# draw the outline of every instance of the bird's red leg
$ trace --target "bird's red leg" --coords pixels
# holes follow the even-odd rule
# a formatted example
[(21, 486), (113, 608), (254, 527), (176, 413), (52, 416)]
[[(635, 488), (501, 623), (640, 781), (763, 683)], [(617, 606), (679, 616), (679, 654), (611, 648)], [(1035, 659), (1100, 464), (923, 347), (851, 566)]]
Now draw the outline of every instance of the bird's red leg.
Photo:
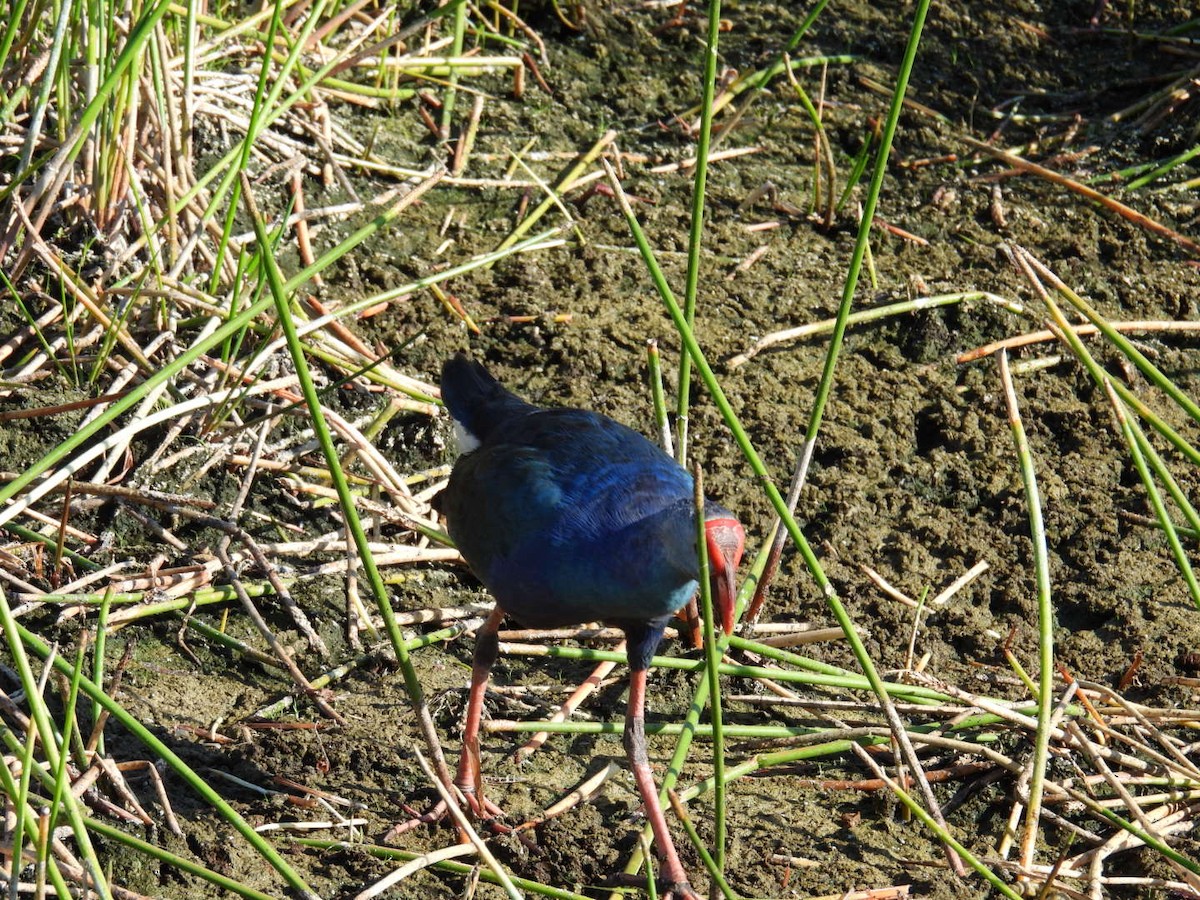
[(498, 630), (505, 616), (504, 611), (496, 606), (477, 633), (463, 737), (463, 747), (455, 782), (476, 815), (485, 820), (502, 814), (502, 810), (484, 798), (480, 776), (480, 760), (479, 731), (484, 697), (489, 676), (498, 654)]
[(665, 900), (700, 900), (691, 887), (670, 835), (649, 764), (644, 725), (645, 686), (647, 673), (645, 668), (635, 668), (631, 670), (629, 699), (623, 737), (623, 742), (654, 836), (662, 862), (663, 879), (666, 884)]
[[(484, 696), (489, 675), (498, 653), (498, 631), (505, 614), (497, 606), (478, 632), (473, 660), (472, 673), (463, 739), (463, 748), (454, 784), (462, 794), (473, 814), (486, 821), (503, 815), (503, 811), (483, 797), (480, 781), (480, 754), (478, 737)], [(394, 826), (385, 838), (385, 842), (392, 842), (400, 835), (420, 825), (440, 821), (447, 813), (445, 801), (440, 801), (435, 807), (421, 815), (407, 807), (414, 817)], [(508, 832), (509, 828), (494, 822), (490, 825), (496, 832)]]

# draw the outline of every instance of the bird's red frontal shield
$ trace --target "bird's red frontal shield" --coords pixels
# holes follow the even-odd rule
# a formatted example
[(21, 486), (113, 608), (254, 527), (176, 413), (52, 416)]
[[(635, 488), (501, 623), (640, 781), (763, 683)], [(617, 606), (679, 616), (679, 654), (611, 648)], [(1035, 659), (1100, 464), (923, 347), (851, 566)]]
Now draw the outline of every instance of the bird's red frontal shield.
[(744, 530), (736, 519), (725, 517), (706, 520), (705, 527), (714, 604), (722, 627), (726, 634), (732, 634), (734, 622), (734, 610), (736, 598), (736, 575), (744, 547)]

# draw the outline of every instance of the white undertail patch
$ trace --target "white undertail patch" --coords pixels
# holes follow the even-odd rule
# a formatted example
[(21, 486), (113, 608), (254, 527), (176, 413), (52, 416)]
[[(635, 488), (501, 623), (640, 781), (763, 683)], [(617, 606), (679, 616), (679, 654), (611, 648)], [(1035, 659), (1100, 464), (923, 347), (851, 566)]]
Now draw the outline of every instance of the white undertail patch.
[(454, 421), (454, 433), (457, 446), (458, 455), (464, 455), (472, 452), (480, 446), (480, 442), (478, 438), (469, 431), (462, 423), (455, 419)]

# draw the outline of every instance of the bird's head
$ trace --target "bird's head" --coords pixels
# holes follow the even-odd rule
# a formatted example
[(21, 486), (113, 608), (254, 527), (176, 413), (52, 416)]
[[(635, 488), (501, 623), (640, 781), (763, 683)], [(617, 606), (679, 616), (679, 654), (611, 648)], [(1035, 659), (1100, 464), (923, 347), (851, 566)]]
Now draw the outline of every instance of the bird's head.
[(737, 569), (744, 549), (744, 530), (736, 519), (727, 514), (707, 519), (705, 523), (706, 540), (714, 605), (722, 627), (727, 635), (732, 633), (734, 622), (734, 610), (737, 590), (736, 584)]

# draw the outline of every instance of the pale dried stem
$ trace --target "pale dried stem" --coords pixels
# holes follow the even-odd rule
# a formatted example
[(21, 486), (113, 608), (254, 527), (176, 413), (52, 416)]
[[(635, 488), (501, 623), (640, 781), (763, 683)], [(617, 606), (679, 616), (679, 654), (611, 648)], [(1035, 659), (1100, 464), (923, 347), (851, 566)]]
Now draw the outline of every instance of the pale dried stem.
[[(96, 754), (92, 757), (92, 769), (97, 772), (102, 772), (107, 778), (110, 785), (120, 800), (128, 806), (143, 826), (150, 826), (154, 825), (154, 820), (144, 809), (134, 793), (129, 787), (120, 768), (115, 761), (107, 757)], [(86, 789), (77, 781), (72, 787), (73, 792), (80, 798)]]
[(104, 440), (81, 451), (53, 472), (48, 472), (44, 478), (19, 498), (15, 498), (0, 511), (0, 525), (7, 523), (55, 488), (76, 475), (93, 460), (106, 452), (113, 446), (122, 445), (130, 440), (134, 435), (186, 414), (216, 406), (243, 392), (254, 394), (274, 391), (294, 383), (294, 376), (288, 376), (249, 387), (223, 391), (191, 399), (164, 410), (159, 410), (149, 415), (132, 421)]
[(883, 593), (906, 606), (915, 609), (919, 603), (892, 585), (871, 567), (865, 564), (860, 564), (859, 568)]
[[(377, 567), (382, 568), (395, 565), (408, 565), (422, 563), (437, 563), (456, 562), (461, 559), (456, 549), (424, 549), (407, 546), (400, 546), (390, 551), (383, 551), (373, 554)], [(350, 562), (346, 559), (340, 559), (315, 567), (314, 574), (322, 575), (334, 575), (346, 573)]]
[[(1161, 715), (1164, 711), (1150, 710), (1132, 703), (1110, 688), (1100, 683), (1081, 682), (1088, 690), (1107, 698), (1126, 712), (1154, 736), (1174, 761), (1175, 765), (1163, 759), (1164, 766), (1169, 769), (1174, 769), (1182, 775), (1200, 783), (1200, 766), (1187, 757), (1179, 747), (1153, 723), (1151, 716)], [(1107, 728), (1102, 726), (1106, 733), (1117, 736), (1112, 730), (1112, 721), (1110, 717)], [(1196, 715), (1183, 710), (1171, 710), (1176, 714), (1182, 713), (1194, 718), (1200, 718)]]
[[(1018, 779), (1014, 792), (1018, 802), (1024, 806), (1027, 819), (1021, 847), (1021, 860), (1024, 865), (1032, 865), (1044, 810), (1044, 798), (1046, 790), (1044, 769), (1037, 773), (1039, 779), (1034, 783), (1035, 758), (1031, 758)], [(1051, 712), (1046, 730), (1051, 733), (1060, 729), (1060, 724), (1067, 713), (1069, 705), (1079, 688), (1078, 682), (1073, 681), (1067, 684)], [(1072, 723), (1068, 723), (1065, 729), (1069, 733)], [(1010, 388), (1011, 384), (1006, 377), (1006, 387)], [(1030, 784), (1036, 784), (1036, 789)]]
[[(1016, 712), (1008, 702), (980, 696), (926, 675), (915, 675), (914, 680), (949, 696), (955, 697), (973, 705), (982, 711), (994, 714), (1010, 724), (1031, 733), (1037, 730), (1037, 722), (1035, 718)], [(1156, 774), (1160, 763), (1147, 761), (1111, 747), (1101, 747), (1097, 745), (1095, 751), (1111, 764), (1149, 775)], [(1052, 740), (1062, 743), (1071, 743), (1071, 738), (1062, 727), (1051, 729)], [(1128, 737), (1120, 735), (1122, 740), (1129, 741)]]
[[(389, 505), (372, 500), (364, 496), (355, 496), (355, 507), (381, 521), (402, 525), (413, 530), (421, 528), (437, 529), (437, 524), (419, 511), (408, 512)], [(315, 484), (295, 481), (294, 485), (298, 491), (323, 498), (336, 499), (337, 495), (333, 488)], [(329, 536), (318, 536), (317, 540), (337, 540)], [(285, 471), (293, 471), (293, 466), (280, 466)], [(427, 505), (421, 505), (420, 509), (428, 511)]]
[(64, 310), (61, 304), (51, 301), (44, 312), (31, 324), (27, 324), (15, 330), (6, 342), (0, 345), (0, 366), (5, 362), (20, 346), (35, 338), (38, 331), (45, 331), (61, 318)]
[(541, 815), (518, 826), (515, 831), (529, 830), (538, 826), (551, 819), (561, 815), (595, 796), (606, 781), (622, 770), (617, 763), (610, 761), (600, 770), (581, 783), (566, 795), (546, 808)]
[(964, 135), (956, 135), (957, 139), (973, 149), (1001, 160), (1012, 167), (1059, 185), (1101, 205), (1138, 226), (1168, 239), (1193, 255), (1200, 255), (1200, 245), (1171, 228), (1088, 186), (1016, 155)]
[(331, 707), (300, 670), (290, 654), (267, 624), (243, 586), (234, 565), (227, 552), (229, 537), (228, 534), (216, 548), (216, 554), (224, 566), (226, 580), (233, 586), (246, 613), (300, 690), (310, 699), (325, 716), (343, 725), (345, 720)]
[(986, 561), (979, 561), (966, 572), (953, 581), (950, 585), (928, 603), (932, 606), (939, 606), (945, 604), (962, 589), (988, 570), (989, 566)]
[[(1057, 335), (1051, 330), (1042, 330), (1000, 340), (959, 354), (955, 361), (961, 364), (977, 360), (993, 354), (1000, 349), (1012, 349), (1057, 340)], [(1138, 332), (1149, 333), (1189, 333), (1200, 331), (1200, 322), (1185, 321), (1135, 320), (1126, 322), (1114, 321), (1107, 322), (1113, 329), (1122, 333)], [(1098, 334), (1100, 330), (1095, 324), (1074, 324), (1073, 331), (1080, 336), (1089, 336)]]
[(443, 861), (470, 855), (475, 855), (479, 852), (472, 843), (450, 845), (418, 856), (354, 896), (353, 900), (371, 900), (395, 886), (417, 872)]
[[(583, 682), (574, 690), (549, 719), (550, 722), (565, 722), (612, 672), (617, 664), (611, 661), (601, 661)], [(543, 745), (550, 736), (549, 732), (542, 731), (536, 733), (523, 745), (515, 751), (514, 758), (518, 763), (525, 761)], [(614, 649), (615, 652), (623, 652), (626, 646), (623, 639)]]
[(451, 792), (450, 788), (437, 776), (418, 748), (413, 746), (412, 751), (424, 773), (437, 790), (448, 811), (461, 832), (465, 835), (491, 869), (512, 900), (520, 900), (521, 895), (512, 883), (508, 875), (472, 826), (457, 799)]
[(160, 541), (180, 553), (186, 552), (190, 547), (187, 543), (173, 534), (168, 528), (138, 509), (125, 508), (124, 512)]
[[(245, 546), (253, 559), (263, 571), (271, 585), (278, 600), (287, 611), (301, 633), (305, 636), (311, 649), (317, 651), (324, 660), (330, 655), (326, 645), (310, 622), (303, 610), (295, 601), (285, 583), (279, 576), (276, 567), (249, 534), (239, 529), (239, 539)], [(248, 596), (243, 599), (243, 603), (249, 600)]]

